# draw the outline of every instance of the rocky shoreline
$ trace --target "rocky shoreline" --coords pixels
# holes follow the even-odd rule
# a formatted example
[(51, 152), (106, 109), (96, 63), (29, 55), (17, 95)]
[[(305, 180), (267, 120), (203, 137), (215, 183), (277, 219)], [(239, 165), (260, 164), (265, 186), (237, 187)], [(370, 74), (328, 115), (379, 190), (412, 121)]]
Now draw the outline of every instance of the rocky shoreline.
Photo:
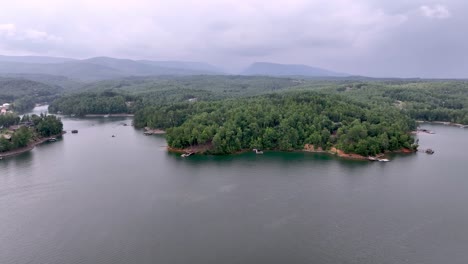
[[(295, 150), (298, 151), (314, 153), (320, 153), (334, 155), (344, 159), (365, 161), (369, 160), (369, 157), (357, 154), (351, 153), (346, 153), (342, 150), (333, 147), (329, 150), (324, 150), (320, 147), (316, 148), (310, 144), (306, 144), (302, 150)], [(174, 148), (167, 146), (167, 150), (170, 152), (181, 154), (191, 153), (196, 154), (204, 154), (210, 149), (211, 145), (205, 145), (203, 146), (194, 146), (187, 148), (179, 149), (181, 148)], [(387, 154), (392, 153), (410, 154), (417, 152), (414, 150), (404, 148), (399, 150), (390, 152), (382, 153), (376, 156), (380, 158), (383, 157)], [(240, 154), (252, 151), (249, 149), (245, 149), (231, 154)]]

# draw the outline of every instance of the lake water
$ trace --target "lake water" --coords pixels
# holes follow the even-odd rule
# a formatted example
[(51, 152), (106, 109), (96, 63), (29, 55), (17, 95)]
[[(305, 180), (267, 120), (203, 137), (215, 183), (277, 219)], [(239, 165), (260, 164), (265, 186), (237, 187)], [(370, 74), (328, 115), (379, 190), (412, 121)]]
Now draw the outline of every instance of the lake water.
[(266, 153), (262, 156), (251, 153), (224, 157), (194, 156), (185, 159), (166, 152), (163, 136), (142, 136), (142, 132), (122, 123), (131, 124), (131, 119), (100, 118), (80, 120), (64, 118), (64, 130), (79, 129), (79, 134), (68, 133), (60, 141), (39, 146), (30, 152), (0, 161), (0, 264), (66, 264), (91, 263), (95, 264), (184, 263), (196, 264), (219, 263), (354, 263), (468, 264), (468, 160), (465, 153), (468, 148), (468, 129), (426, 125), (436, 135), (420, 135), (421, 148), (432, 147), (436, 152), (433, 156), (422, 153), (393, 157), (390, 163), (349, 161), (312, 153)]

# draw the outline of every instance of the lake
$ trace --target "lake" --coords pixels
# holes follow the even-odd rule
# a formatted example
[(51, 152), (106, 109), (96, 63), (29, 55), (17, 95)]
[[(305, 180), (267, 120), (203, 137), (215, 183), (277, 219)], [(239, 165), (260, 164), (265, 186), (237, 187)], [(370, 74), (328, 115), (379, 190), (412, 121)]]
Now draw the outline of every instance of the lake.
[(263, 156), (252, 153), (229, 156), (193, 156), (186, 158), (165, 152), (165, 139), (160, 136), (144, 136), (141, 131), (129, 126), (131, 118), (105, 118), (83, 119), (64, 118), (64, 130), (79, 129), (79, 134), (68, 133), (59, 141), (38, 146), (33, 151), (0, 161), (0, 264), (67, 264), (90, 263), (100, 264), (179, 263), (201, 264), (214, 263), (354, 263), (358, 264), (373, 263), (439, 263), (468, 264), (468, 160), (465, 153), (468, 148), (468, 130), (438, 125), (423, 125), (437, 134), (420, 134), (421, 148), (431, 147), (437, 152), (433, 155), (424, 154), (394, 155), (390, 163), (351, 161), (320, 154), (266, 152)]

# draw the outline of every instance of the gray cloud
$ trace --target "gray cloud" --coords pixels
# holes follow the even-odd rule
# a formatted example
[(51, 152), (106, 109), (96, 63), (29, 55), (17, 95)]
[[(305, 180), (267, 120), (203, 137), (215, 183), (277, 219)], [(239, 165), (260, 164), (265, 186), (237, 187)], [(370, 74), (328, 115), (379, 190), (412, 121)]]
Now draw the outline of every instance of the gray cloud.
[(298, 0), (280, 1), (258, 0), (243, 1), (235, 0), (162, 1), (146, 0), (130, 1), (92, 0), (72, 1), (50, 0), (37, 1), (18, 0), (3, 2), (0, 11), (0, 54), (29, 54), (86, 57), (102, 55), (129, 58), (200, 60), (222, 65), (236, 71), (252, 61), (274, 61), (282, 63), (302, 63), (355, 74), (380, 76), (468, 77), (468, 55), (463, 50), (468, 42), (465, 26), (468, 22), (465, 16), (468, 6), (463, 0), (411, 0), (386, 1), (382, 0)]

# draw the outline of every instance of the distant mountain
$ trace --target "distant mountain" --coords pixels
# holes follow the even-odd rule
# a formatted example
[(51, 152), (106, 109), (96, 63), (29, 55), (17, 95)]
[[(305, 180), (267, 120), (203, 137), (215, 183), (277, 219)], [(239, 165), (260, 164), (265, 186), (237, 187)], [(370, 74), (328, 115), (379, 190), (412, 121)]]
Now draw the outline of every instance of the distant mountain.
[(348, 74), (340, 73), (320, 68), (305, 65), (293, 64), (281, 64), (262, 62), (256, 62), (251, 65), (241, 73), (244, 75), (256, 75), (279, 76), (303, 76), (314, 77), (337, 76), (335, 77), (349, 76)]
[(215, 67), (208, 64), (193, 62), (182, 62), (174, 61), (170, 62), (166, 61), (138, 61), (127, 59), (119, 59), (107, 57), (97, 57), (88, 59), (82, 61), (116, 69), (128, 76), (140, 76), (163, 75), (189, 75), (210, 74), (214, 74), (217, 72), (206, 69), (215, 68)]
[(141, 60), (137, 62), (139, 62), (155, 66), (163, 67), (167, 68), (182, 69), (191, 70), (210, 73), (214, 73), (225, 74), (224, 70), (214, 66), (207, 63), (200, 62), (180, 61), (155, 61), (145, 60)]
[(89, 81), (104, 79), (110, 79), (123, 76), (126, 74), (115, 69), (81, 61), (69, 61), (71, 62), (55, 63), (46, 64), (34, 63), (1, 62), (0, 63), (0, 73), (29, 74), (37, 74), (58, 75), (80, 80)]
[(29, 63), (38, 63), (42, 64), (57, 63), (61, 63), (65, 62), (74, 61), (74, 59), (68, 58), (55, 57), (39, 56), (8, 56), (0, 55), (0, 62), (8, 62)]
[(197, 62), (157, 61), (138, 61), (127, 59), (119, 59), (107, 57), (98, 57), (82, 60), (77, 60), (62, 58), (44, 57), (24, 56), (26, 57), (0, 56), (0, 74), (27, 74), (64, 76), (68, 78), (84, 81), (91, 81), (120, 78), (130, 76), (149, 76), (172, 75), (194, 75), (219, 74), (222, 72), (215, 67), (205, 63)]

